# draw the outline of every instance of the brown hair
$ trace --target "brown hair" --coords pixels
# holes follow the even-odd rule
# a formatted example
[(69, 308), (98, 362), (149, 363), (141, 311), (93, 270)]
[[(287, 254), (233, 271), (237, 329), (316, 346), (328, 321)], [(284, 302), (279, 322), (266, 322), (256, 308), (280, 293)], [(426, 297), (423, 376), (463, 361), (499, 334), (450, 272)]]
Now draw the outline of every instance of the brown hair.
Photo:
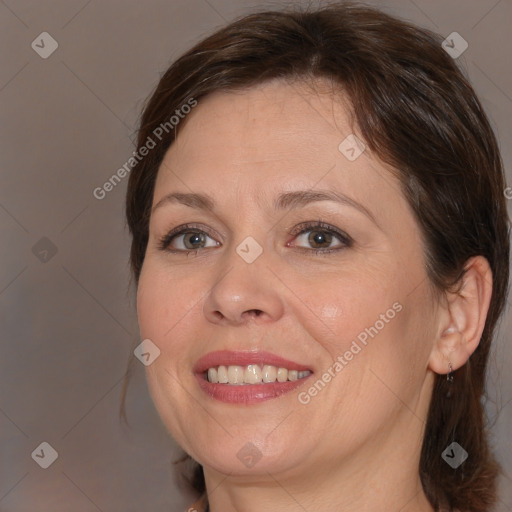
[[(454, 373), (452, 397), (447, 397), (448, 383), (445, 375), (437, 375), (426, 426), (419, 471), (426, 496), (436, 510), (444, 507), (477, 512), (489, 511), (496, 500), (496, 483), (499, 467), (489, 450), (483, 406), (485, 372), (492, 336), (507, 296), (509, 265), (509, 225), (504, 194), (505, 182), (498, 144), (485, 114), (470, 84), (441, 45), (440, 36), (369, 7), (350, 3), (340, 3), (315, 10), (290, 10), (252, 14), (230, 24), (200, 42), (170, 66), (146, 105), (138, 134), (138, 148), (144, 145), (155, 129), (191, 98), (198, 100), (215, 91), (244, 89), (271, 79), (281, 78), (287, 80), (325, 78), (337, 85), (350, 100), (354, 119), (368, 147), (383, 161), (392, 166), (402, 185), (404, 195), (412, 207), (425, 241), (425, 265), (434, 288), (441, 293), (459, 283), (467, 259), (480, 254), (488, 260), (493, 274), (493, 294), (481, 341), (467, 363)], [(148, 225), (155, 181), (162, 159), (176, 136), (171, 129), (147, 156), (134, 166), (130, 175), (126, 200), (126, 215), (132, 238), (130, 265), (138, 283), (148, 240)], [(458, 469), (452, 469), (440, 455), (452, 441), (458, 442), (470, 455)], [(201, 493), (205, 490), (202, 466), (196, 465), (192, 481), (194, 488)]]

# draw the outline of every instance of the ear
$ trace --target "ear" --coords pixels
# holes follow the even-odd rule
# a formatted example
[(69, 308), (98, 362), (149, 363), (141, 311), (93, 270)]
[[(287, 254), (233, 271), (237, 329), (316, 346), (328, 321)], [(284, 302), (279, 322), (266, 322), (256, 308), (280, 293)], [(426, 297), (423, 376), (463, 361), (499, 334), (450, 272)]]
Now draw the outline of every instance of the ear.
[(459, 291), (446, 293), (444, 302), (439, 305), (437, 320), (436, 336), (429, 361), (429, 368), (439, 374), (448, 374), (451, 366), (454, 371), (463, 366), (477, 347), (479, 343), (485, 324), (492, 293), (492, 273), (487, 259), (482, 256), (477, 256), (469, 259), (464, 267), (465, 272), (461, 279), (461, 286)]

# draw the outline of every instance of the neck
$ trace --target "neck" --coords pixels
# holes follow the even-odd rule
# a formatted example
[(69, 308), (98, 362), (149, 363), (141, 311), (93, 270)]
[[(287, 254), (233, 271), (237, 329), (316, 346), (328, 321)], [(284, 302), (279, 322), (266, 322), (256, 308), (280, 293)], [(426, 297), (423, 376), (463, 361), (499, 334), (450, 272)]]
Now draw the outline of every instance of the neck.
[[(317, 485), (313, 493), (311, 488), (299, 488), (289, 482), (283, 482), (276, 478), (262, 479), (254, 483), (235, 481), (230, 476), (218, 475), (208, 475), (207, 482), (209, 505), (209, 512), (236, 512), (242, 510), (246, 512), (259, 512), (266, 509), (278, 510), (284, 512), (294, 512), (300, 511), (317, 512), (324, 511), (329, 508), (340, 512), (382, 512), (382, 510), (394, 510), (402, 512), (434, 512), (423, 491), (420, 481), (411, 482), (398, 488), (391, 481), (387, 490), (369, 484), (365, 490), (348, 488), (338, 482), (324, 481)], [(320, 479), (311, 479), (318, 484)]]

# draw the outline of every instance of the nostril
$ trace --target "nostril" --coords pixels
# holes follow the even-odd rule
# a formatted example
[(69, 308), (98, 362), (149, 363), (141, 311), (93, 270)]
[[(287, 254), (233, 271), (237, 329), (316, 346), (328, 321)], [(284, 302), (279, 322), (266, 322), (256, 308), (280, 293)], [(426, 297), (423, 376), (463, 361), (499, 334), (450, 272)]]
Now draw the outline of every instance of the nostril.
[[(248, 315), (248, 316), (253, 317), (258, 317), (262, 315), (264, 311), (257, 309), (250, 309), (252, 310), (247, 310), (243, 312), (239, 320), (240, 321)], [(221, 311), (217, 310), (216, 310), (211, 313), (219, 320), (224, 320), (225, 318), (229, 318), (229, 314), (228, 316), (224, 315)]]

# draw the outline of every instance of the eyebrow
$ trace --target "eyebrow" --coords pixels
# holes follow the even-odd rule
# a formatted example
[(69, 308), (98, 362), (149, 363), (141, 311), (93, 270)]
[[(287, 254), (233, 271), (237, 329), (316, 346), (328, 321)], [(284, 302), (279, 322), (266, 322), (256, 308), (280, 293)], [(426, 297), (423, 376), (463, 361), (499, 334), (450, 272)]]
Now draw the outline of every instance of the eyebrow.
[[(310, 203), (321, 201), (331, 201), (350, 206), (358, 210), (369, 218), (378, 225), (374, 216), (365, 206), (343, 194), (332, 190), (320, 190), (302, 190), (290, 192), (286, 192), (279, 195), (274, 202), (274, 210), (287, 210), (302, 207)], [(166, 195), (152, 208), (152, 212), (168, 203), (173, 203), (182, 204), (192, 208), (208, 211), (214, 211), (215, 203), (212, 197), (206, 194), (173, 192)]]

